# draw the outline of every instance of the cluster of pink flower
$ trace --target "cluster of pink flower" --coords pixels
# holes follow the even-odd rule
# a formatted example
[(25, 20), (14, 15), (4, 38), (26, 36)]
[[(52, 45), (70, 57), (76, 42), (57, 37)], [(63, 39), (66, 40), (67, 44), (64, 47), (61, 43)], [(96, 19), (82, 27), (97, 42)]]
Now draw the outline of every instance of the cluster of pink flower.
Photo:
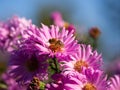
[(75, 29), (74, 25), (65, 22), (62, 18), (61, 14), (59, 12), (55, 12), (51, 15), (52, 21), (53, 19), (54, 24), (49, 27), (43, 24), (40, 28), (39, 28), (33, 24), (32, 24), (31, 20), (27, 20), (24, 18), (20, 18), (16, 16), (6, 22), (1, 22), (0, 25), (0, 49), (4, 52), (8, 52), (10, 55), (7, 72), (2, 75), (2, 79), (3, 79), (5, 83), (4, 84), (8, 87), (4, 87), (4, 89), (11, 90), (120, 90), (120, 76), (115, 76), (114, 78), (108, 79), (103, 70), (102, 71), (103, 61), (100, 53), (99, 55), (96, 50), (93, 51), (91, 46), (89, 45), (82, 44), (78, 44), (78, 42), (75, 38)]

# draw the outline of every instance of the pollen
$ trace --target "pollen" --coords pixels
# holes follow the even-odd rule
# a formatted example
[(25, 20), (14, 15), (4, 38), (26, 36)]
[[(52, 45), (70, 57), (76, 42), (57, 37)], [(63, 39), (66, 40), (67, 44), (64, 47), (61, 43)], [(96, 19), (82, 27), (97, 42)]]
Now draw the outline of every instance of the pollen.
[(37, 77), (33, 77), (33, 79), (30, 83), (27, 90), (40, 90), (40, 81)]
[(97, 89), (93, 84), (89, 83), (85, 84), (85, 86), (81, 89), (84, 90), (97, 90)]
[(88, 66), (87, 62), (86, 62), (82, 60), (78, 61), (74, 64), (74, 69), (79, 72), (81, 72), (83, 67), (88, 67)]
[(49, 47), (53, 52), (57, 52), (62, 51), (63, 46), (64, 46), (62, 42), (61, 41), (54, 38), (49, 40), (50, 46)]
[(64, 27), (67, 28), (69, 27), (69, 23), (68, 22), (64, 22)]

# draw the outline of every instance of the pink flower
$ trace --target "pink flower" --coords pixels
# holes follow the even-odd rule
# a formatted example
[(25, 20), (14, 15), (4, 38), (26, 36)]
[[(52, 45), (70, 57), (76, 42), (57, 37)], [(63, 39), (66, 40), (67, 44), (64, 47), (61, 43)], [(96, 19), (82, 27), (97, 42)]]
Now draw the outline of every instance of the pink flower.
[(51, 56), (61, 57), (65, 57), (72, 54), (77, 52), (79, 47), (79, 45), (78, 45), (76, 40), (75, 39), (75, 38), (72, 33), (72, 30), (69, 34), (64, 28), (61, 30), (56, 26), (53, 26), (52, 24), (51, 28), (49, 28), (46, 26), (42, 24), (42, 29), (41, 27), (39, 31), (39, 29), (34, 27), (34, 26), (29, 27), (28, 30), (25, 31), (24, 34), (27, 39), (28, 37), (30, 42), (31, 41), (38, 49), (40, 51), (44, 54), (49, 54)]
[(21, 32), (26, 28), (32, 23), (31, 20), (27, 20), (24, 18), (19, 18), (18, 16), (14, 16), (7, 21), (0, 24), (0, 33), (1, 31), (0, 36), (0, 46), (1, 50), (10, 52), (11, 51), (17, 48), (16, 44), (17, 44), (20, 38), (22, 38)]
[[(85, 77), (81, 76), (81, 74), (79, 73), (73, 76), (67, 80), (65, 81), (67, 81), (64, 85), (64, 89), (67, 90), (107, 90), (108, 86), (107, 83), (106, 78), (103, 77), (103, 75), (102, 71), (99, 70), (87, 69), (85, 71)], [(70, 74), (69, 72), (67, 76), (71, 75)]]
[(52, 11), (51, 18), (54, 22), (54, 25), (61, 27), (65, 26), (64, 25), (64, 19), (63, 21), (62, 16), (60, 12), (56, 11), (54, 12), (53, 13)]
[(66, 27), (64, 28), (70, 32), (73, 30), (74, 31), (73, 34), (75, 34), (75, 30), (76, 30), (75, 26), (72, 24), (67, 23), (69, 22), (64, 21), (60, 12), (58, 11), (54, 11), (56, 12), (52, 12), (51, 16), (52, 22), (53, 20), (54, 25), (59, 26), (61, 28)]
[[(70, 60), (69, 61), (67, 60), (62, 61), (65, 63), (62, 65), (62, 66), (65, 72), (67, 70), (71, 71), (75, 71), (76, 73), (76, 71), (80, 73), (84, 71), (86, 68), (90, 67), (96, 70), (96, 69), (100, 69), (103, 63), (101, 55), (98, 54), (97, 51), (92, 51), (92, 49), (90, 45), (87, 45), (81, 44), (78, 52), (73, 55), (70, 56)], [(69, 62), (66, 62), (67, 61)]]
[[(9, 72), (2, 74), (2, 78), (5, 83), (7, 86), (7, 90), (26, 90), (27, 89), (27, 85), (22, 85), (22, 86), (17, 83), (14, 79), (14, 78), (11, 77), (8, 73)], [(4, 90), (3, 88), (2, 90)]]
[(9, 73), (17, 82), (22, 83), (29, 83), (33, 78), (34, 77), (39, 77), (40, 80), (43, 81), (41, 80), (45, 80), (49, 77), (47, 77), (48, 75), (47, 71), (48, 67), (47, 59), (48, 59), (47, 55), (39, 55), (38, 51), (35, 47), (31, 45), (32, 46), (27, 45), (29, 46), (26, 45), (26, 46), (23, 47), (23, 46), (18, 49), (19, 50), (14, 50), (11, 54), (9, 64), (10, 70), (9, 68)]
[[(57, 74), (56, 78), (52, 80), (54, 81), (46, 85), (46, 90), (57, 90), (55, 89), (60, 90), (81, 90), (80, 87), (81, 84), (82, 86), (82, 81), (85, 81), (86, 78), (84, 77), (86, 76), (78, 73), (70, 72), (72, 73), (66, 72), (63, 74)], [(79, 87), (76, 87), (76, 79), (79, 83)], [(68, 86), (71, 85), (71, 87)]]
[(109, 90), (120, 90), (120, 76), (116, 75), (113, 77), (112, 76), (110, 83), (111, 81), (110, 88)]
[(70, 71), (72, 72), (67, 71), (63, 72), (61, 77), (58, 77), (62, 79), (58, 79), (59, 81), (55, 82), (57, 81), (55, 81), (51, 83), (46, 85), (46, 87), (47, 89), (45, 90), (57, 90), (55, 89), (60, 90), (106, 90), (108, 89), (108, 85), (106, 79), (103, 75), (103, 72), (99, 70), (94, 70), (90, 68), (86, 70), (85, 69), (85, 74), (83, 74), (76, 72), (74, 72)]

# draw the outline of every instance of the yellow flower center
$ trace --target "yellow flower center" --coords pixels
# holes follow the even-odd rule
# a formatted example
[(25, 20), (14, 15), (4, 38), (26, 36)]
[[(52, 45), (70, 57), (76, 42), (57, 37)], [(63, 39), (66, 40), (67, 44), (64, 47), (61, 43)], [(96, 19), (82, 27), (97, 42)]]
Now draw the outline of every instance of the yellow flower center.
[(53, 39), (49, 39), (50, 46), (48, 47), (54, 52), (62, 51), (63, 46), (64, 46), (62, 42), (61, 41), (54, 38)]
[(97, 90), (97, 89), (93, 84), (89, 83), (88, 83), (81, 89), (84, 90)]
[(69, 23), (68, 22), (64, 22), (64, 27), (67, 29), (69, 27)]
[(83, 71), (82, 70), (82, 67), (88, 67), (88, 66), (87, 62), (80, 60), (81, 61), (77, 61), (74, 65), (74, 69), (79, 72)]

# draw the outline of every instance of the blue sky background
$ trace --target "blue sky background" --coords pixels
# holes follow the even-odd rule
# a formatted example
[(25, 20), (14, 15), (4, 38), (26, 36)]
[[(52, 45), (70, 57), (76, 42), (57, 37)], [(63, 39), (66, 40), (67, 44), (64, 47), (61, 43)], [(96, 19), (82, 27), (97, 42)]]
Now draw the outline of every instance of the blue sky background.
[[(52, 6), (59, 8), (62, 10), (65, 10), (69, 12), (69, 15), (72, 21), (72, 23), (74, 23), (77, 25), (84, 26), (87, 28), (89, 28), (93, 26), (97, 26), (101, 29), (102, 33), (100, 39), (101, 44), (102, 42), (102, 48), (101, 46), (100, 52), (104, 54), (103, 55), (104, 59), (109, 61), (110, 60), (114, 57), (119, 55), (120, 57), (120, 15), (120, 4), (119, 6), (120, 1), (118, 0), (79, 0), (0, 0), (0, 20), (5, 20), (9, 18), (14, 15), (19, 15), (17, 16), (25, 17), (28, 19), (32, 19), (33, 23), (37, 23), (37, 18), (38, 12), (42, 11), (45, 7)], [(56, 8), (55, 10), (57, 10)]]

